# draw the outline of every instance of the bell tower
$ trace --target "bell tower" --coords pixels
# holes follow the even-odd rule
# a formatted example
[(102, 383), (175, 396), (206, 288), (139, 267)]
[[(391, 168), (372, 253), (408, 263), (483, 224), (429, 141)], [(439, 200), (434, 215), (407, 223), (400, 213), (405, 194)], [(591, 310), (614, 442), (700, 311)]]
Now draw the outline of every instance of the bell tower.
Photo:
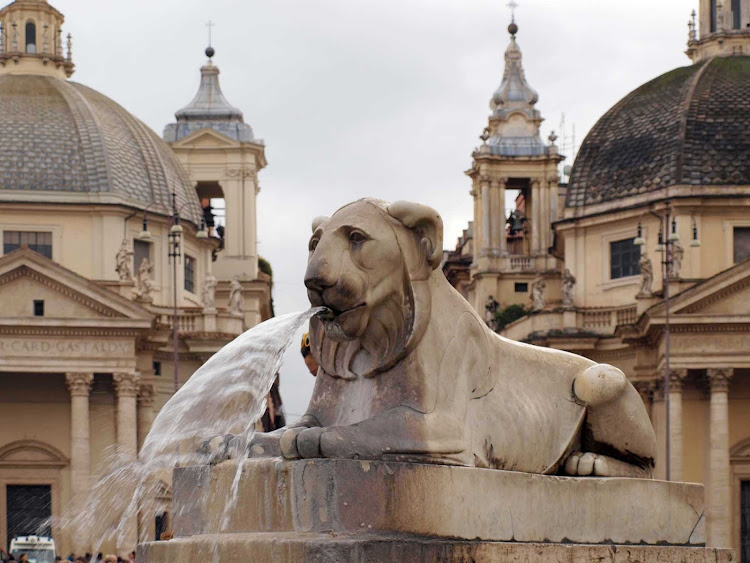
[(491, 115), (481, 137), (483, 144), (474, 151), (472, 167), (465, 173), (473, 180), (471, 192), (474, 202), (474, 224), (473, 261), (470, 269), (472, 282), (469, 299), (477, 310), (482, 310), (489, 296), (493, 296), (504, 306), (515, 303), (529, 304), (529, 286), (538, 273), (558, 269), (558, 260), (549, 252), (553, 243), (552, 222), (557, 218), (558, 202), (558, 166), (564, 157), (558, 154), (553, 132), (547, 145), (540, 138), (541, 113), (535, 107), (539, 95), (527, 82), (522, 64), (522, 54), (516, 40), (519, 27), (514, 21), (509, 25), (510, 43), (505, 53), (505, 67), (501, 83), (490, 100)]
[(64, 16), (44, 0), (17, 0), (0, 10), (0, 74), (39, 74), (66, 79), (74, 73), (74, 65), (72, 59), (72, 40), (69, 33), (64, 40), (62, 28)]
[(166, 125), (163, 137), (185, 167), (194, 185), (203, 208), (204, 222), (210, 235), (217, 243), (211, 271), (218, 281), (217, 301), (228, 300), (230, 285), (235, 278), (243, 287), (245, 325), (251, 327), (270, 316), (270, 277), (259, 271), (257, 244), (257, 195), (260, 191), (257, 173), (266, 166), (265, 146), (262, 140), (256, 139), (251, 126), (245, 122), (242, 111), (231, 105), (223, 95), (219, 82), (219, 68), (212, 62), (216, 51), (210, 46), (204, 51), (209, 60), (200, 68), (201, 77), (198, 92), (190, 103), (175, 113), (176, 122)]
[(698, 13), (692, 12), (688, 25), (688, 47), (686, 53), (693, 63), (698, 63), (715, 56), (719, 57), (738, 55), (750, 56), (750, 4), (745, 0), (701, 0)]

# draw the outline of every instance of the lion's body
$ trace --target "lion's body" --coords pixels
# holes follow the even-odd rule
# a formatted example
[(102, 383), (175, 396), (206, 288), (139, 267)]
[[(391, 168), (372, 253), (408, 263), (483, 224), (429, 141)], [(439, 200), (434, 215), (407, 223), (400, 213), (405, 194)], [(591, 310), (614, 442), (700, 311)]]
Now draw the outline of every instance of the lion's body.
[[(574, 474), (591, 474), (598, 453), (600, 475), (615, 467), (618, 474), (649, 473), (656, 443), (646, 411), (637, 393), (620, 371), (569, 353), (517, 343), (495, 335), (447, 281), (438, 266), (442, 244), (442, 221), (434, 211), (415, 204), (402, 203), (390, 205), (363, 199), (339, 210), (332, 218), (315, 222), (306, 281), (312, 305), (327, 305), (332, 316), (311, 321), (311, 349), (320, 366), (313, 395), (305, 417), (281, 437), (281, 450), (289, 457), (347, 457), (445, 463), (550, 474), (574, 457)], [(585, 473), (578, 465), (580, 448), (591, 456)]]

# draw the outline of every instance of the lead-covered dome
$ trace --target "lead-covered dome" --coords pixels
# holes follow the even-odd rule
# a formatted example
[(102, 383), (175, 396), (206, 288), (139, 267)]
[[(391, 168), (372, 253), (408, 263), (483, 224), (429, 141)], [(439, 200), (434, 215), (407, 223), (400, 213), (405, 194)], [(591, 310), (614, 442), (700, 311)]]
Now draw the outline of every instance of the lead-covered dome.
[(566, 206), (577, 207), (606, 202), (658, 190), (671, 185), (716, 186), (750, 185), (750, 57), (732, 56), (711, 59), (696, 65), (673, 70), (643, 85), (628, 95), (605, 114), (586, 137), (575, 161), (569, 182)]
[(171, 206), (171, 192), (175, 193), (182, 218), (199, 225), (201, 213), (197, 196), (186, 173), (167, 144), (144, 124), (112, 100), (90, 88), (52, 76), (2, 74), (0, 78), (0, 175), (0, 190), (15, 190), (20, 201), (27, 195), (34, 200), (43, 192), (45, 202), (68, 201), (71, 193), (89, 193), (91, 203), (127, 204), (142, 208), (150, 206), (150, 211), (167, 214)]

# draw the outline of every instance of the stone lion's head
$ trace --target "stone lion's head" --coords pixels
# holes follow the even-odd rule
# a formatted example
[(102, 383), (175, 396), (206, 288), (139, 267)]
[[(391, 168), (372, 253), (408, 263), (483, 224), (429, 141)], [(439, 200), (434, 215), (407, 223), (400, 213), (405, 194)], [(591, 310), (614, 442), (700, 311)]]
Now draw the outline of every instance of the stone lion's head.
[(442, 220), (437, 212), (419, 204), (407, 202), (388, 203), (372, 199), (363, 199), (340, 208), (331, 218), (314, 219), (305, 283), (312, 306), (326, 306), (331, 312), (330, 316), (313, 318), (311, 322), (311, 349), (320, 366), (330, 375), (350, 379), (360, 376), (369, 377), (391, 368), (414, 348), (424, 333), (430, 317), (430, 297), (429, 280), (433, 270), (439, 266), (442, 258)]

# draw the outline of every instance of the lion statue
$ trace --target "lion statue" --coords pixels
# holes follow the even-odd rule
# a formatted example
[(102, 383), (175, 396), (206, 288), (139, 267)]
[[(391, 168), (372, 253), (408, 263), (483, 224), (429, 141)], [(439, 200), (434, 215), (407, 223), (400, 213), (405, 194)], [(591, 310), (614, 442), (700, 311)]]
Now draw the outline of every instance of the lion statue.
[(363, 199), (342, 207), (331, 217), (314, 220), (305, 281), (311, 305), (327, 307), (327, 313), (311, 319), (310, 345), (319, 369), (312, 398), (305, 415), (294, 425), (255, 437), (249, 449), (254, 456), (282, 455), (288, 459), (323, 457), (447, 464), (546, 474), (651, 477), (656, 447), (654, 432), (640, 396), (619, 369), (561, 351), (532, 346), (502, 338), (490, 330), (469, 304), (447, 281), (439, 267), (442, 259), (442, 219), (436, 211), (420, 204)]

